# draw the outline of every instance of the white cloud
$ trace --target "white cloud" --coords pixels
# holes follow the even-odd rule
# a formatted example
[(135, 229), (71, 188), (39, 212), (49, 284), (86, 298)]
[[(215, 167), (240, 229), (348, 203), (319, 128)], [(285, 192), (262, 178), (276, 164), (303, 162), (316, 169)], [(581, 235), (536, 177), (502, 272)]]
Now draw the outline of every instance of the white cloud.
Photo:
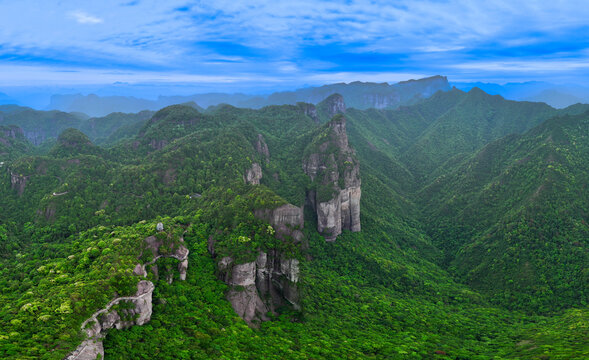
[(115, 71), (94, 69), (63, 67), (38, 66), (6, 65), (0, 64), (0, 86), (8, 87), (21, 85), (30, 86), (42, 86), (54, 84), (69, 85), (98, 84), (111, 84), (117, 82), (123, 82), (132, 84), (139, 83), (220, 83), (230, 83), (252, 81), (257, 78), (242, 74), (214, 75), (182, 73), (171, 73), (148, 71)]
[(544, 61), (540, 60), (534, 61), (494, 61), (474, 62), (451, 65), (449, 67), (463, 70), (487, 72), (557, 72), (583, 70), (589, 69), (589, 59), (578, 59), (576, 60), (548, 60)]
[(437, 74), (400, 73), (402, 72), (379, 72), (375, 73), (367, 72), (338, 72), (336, 73), (332, 73), (314, 74), (302, 77), (309, 82), (317, 84), (347, 82), (348, 83), (356, 81), (371, 82), (381, 83), (385, 82), (390, 83), (394, 83), (411, 79), (419, 79)]
[(69, 16), (73, 18), (76, 21), (81, 24), (98, 24), (103, 22), (103, 19), (93, 16), (85, 12), (80, 10), (76, 10), (69, 13)]
[[(48, 59), (77, 68), (121, 69), (126, 68), (194, 74), (220, 75), (224, 79), (233, 74), (250, 74), (288, 81), (292, 79), (311, 82), (364, 81), (396, 81), (425, 74), (460, 75), (468, 73), (519, 72), (545, 68), (546, 72), (568, 71), (586, 74), (588, 69), (581, 64), (564, 63), (542, 64), (508, 63), (518, 59), (506, 52), (494, 54), (495, 49), (541, 44), (556, 35), (573, 43), (584, 39), (576, 29), (586, 26), (589, 10), (585, 0), (574, 0), (549, 2), (538, 0), (490, 0), (482, 2), (469, 0), (351, 0), (344, 2), (316, 0), (286, 0), (238, 0), (194, 1), (187, 11), (174, 11), (186, 7), (187, 0), (145, 1), (135, 2), (133, 6), (122, 6), (120, 0), (102, 0), (98, 2), (85, 2), (81, 11), (79, 0), (32, 0), (0, 1), (0, 36), (1, 42), (0, 55), (9, 55), (8, 64), (42, 64)], [(379, 58), (379, 54), (392, 54), (390, 67)], [(209, 46), (205, 43), (224, 43), (228, 45)], [(569, 57), (580, 57), (572, 49)], [(373, 58), (376, 68), (368, 68)], [(329, 56), (329, 45), (336, 56)], [(103, 75), (97, 73), (88, 73), (90, 77)], [(466, 62), (468, 58), (480, 62)], [(95, 26), (106, 23), (113, 26)], [(338, 73), (329, 74), (330, 69)]]
[(464, 46), (442, 46), (431, 45), (427, 46), (417, 47), (416, 50), (423, 52), (445, 52), (456, 51), (461, 50), (465, 48)]

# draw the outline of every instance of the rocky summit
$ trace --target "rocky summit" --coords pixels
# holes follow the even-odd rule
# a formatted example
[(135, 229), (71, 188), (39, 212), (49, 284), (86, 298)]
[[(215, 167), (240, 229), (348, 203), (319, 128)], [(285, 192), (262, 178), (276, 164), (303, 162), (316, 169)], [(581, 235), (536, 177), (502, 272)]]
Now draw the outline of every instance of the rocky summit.
[(406, 358), (499, 359), (586, 359), (587, 287), (587, 185), (589, 181), (589, 106), (580, 104), (559, 110), (541, 103), (511, 101), (475, 88), (465, 91), (447, 88), (444, 76), (393, 84), (357, 83), (330, 85), (266, 97), (286, 104), (251, 108), (220, 104), (204, 109), (191, 101), (137, 114), (116, 113), (97, 118), (0, 106), (0, 304), (0, 359), (402, 359)]

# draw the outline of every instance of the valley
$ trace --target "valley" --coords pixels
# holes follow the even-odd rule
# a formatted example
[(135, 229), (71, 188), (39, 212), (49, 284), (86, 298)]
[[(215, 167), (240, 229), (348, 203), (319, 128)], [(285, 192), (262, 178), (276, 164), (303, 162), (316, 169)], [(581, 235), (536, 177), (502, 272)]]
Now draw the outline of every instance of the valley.
[[(310, 99), (300, 103), (302, 94), (284, 93), (284, 105), (239, 107), (223, 104), (202, 108), (194, 103), (171, 105), (155, 111), (115, 113), (93, 118), (83, 114), (0, 106), (0, 355), (4, 359), (83, 359), (72, 351), (92, 337), (80, 329), (86, 319), (105, 331), (92, 356), (109, 359), (554, 359), (581, 359), (589, 357), (589, 188), (589, 105), (578, 104), (557, 110), (543, 103), (511, 101), (475, 88), (466, 92), (451, 87), (443, 76), (385, 87), (368, 83), (338, 84), (301, 92)], [(136, 303), (142, 283), (151, 283), (148, 318)], [(373, 100), (384, 94), (395, 106), (375, 106)]]

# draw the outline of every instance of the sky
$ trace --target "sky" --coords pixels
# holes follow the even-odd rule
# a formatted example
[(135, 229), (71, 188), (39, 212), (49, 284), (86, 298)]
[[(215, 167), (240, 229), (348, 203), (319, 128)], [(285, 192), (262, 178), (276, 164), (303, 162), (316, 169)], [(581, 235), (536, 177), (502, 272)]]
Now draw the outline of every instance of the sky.
[(368, 0), (330, 1), (231, 0), (197, 1), (106, 0), (96, 1), (44, 0), (0, 0), (0, 92), (10, 88), (36, 86), (74, 88), (88, 85), (131, 84), (157, 84), (189, 89), (249, 89), (250, 93), (338, 82), (365, 81), (390, 83), (440, 74), (452, 81), (516, 82), (537, 80), (558, 83), (586, 83), (589, 78), (589, 8), (586, 1), (526, 1), (408, 0), (372, 1)]

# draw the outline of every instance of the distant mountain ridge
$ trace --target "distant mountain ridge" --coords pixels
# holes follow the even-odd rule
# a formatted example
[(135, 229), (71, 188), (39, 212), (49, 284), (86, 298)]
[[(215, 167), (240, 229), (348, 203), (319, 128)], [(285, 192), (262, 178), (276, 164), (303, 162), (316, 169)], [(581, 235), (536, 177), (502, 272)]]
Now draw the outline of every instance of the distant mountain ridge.
[(63, 131), (68, 128), (75, 128), (81, 130), (93, 140), (99, 143), (112, 142), (127, 136), (129, 132), (136, 133), (134, 129), (142, 124), (154, 114), (150, 110), (132, 114), (114, 112), (102, 117), (89, 117), (85, 114), (79, 112), (45, 111), (41, 111), (15, 105), (0, 105), (0, 125), (16, 125), (21, 129), (25, 137), (34, 145), (39, 145), (51, 138), (55, 139)]
[(560, 85), (537, 81), (530, 82), (498, 84), (478, 82), (453, 82), (450, 84), (461, 90), (468, 91), (476, 86), (489, 94), (494, 95), (500, 95), (509, 100), (543, 102), (555, 108), (564, 108), (579, 103), (589, 103), (589, 88), (576, 85)]
[(339, 83), (315, 87), (304, 88), (293, 91), (271, 93), (267, 97), (255, 95), (241, 94), (208, 93), (185, 96), (160, 96), (154, 100), (123, 96), (99, 96), (94, 94), (84, 95), (79, 94), (53, 95), (47, 108), (69, 112), (80, 112), (93, 116), (103, 116), (113, 112), (138, 112), (144, 110), (158, 110), (167, 106), (182, 103), (193, 102), (204, 108), (224, 103), (234, 106), (258, 109), (265, 106), (274, 105), (293, 105), (298, 102), (319, 103), (331, 95), (338, 93), (342, 95), (348, 106), (360, 109), (374, 108), (381, 109), (393, 109), (403, 105), (410, 105), (439, 91), (449, 91), (451, 87), (446, 77), (440, 75), (421, 79), (405, 81), (393, 84), (361, 82)]
[[(169, 106), (155, 113), (113, 114), (98, 118), (57, 111), (36, 111), (16, 106), (0, 106), (0, 160), (0, 300), (3, 304), (0, 325), (0, 358), (82, 359), (75, 354), (97, 350), (101, 358), (141, 358), (150, 353), (159, 358), (191, 358), (380, 359), (413, 358), (494, 359), (587, 359), (586, 327), (588, 323), (589, 199), (589, 104), (555, 109), (543, 103), (511, 101), (475, 88), (465, 92), (455, 88), (395, 109), (356, 109), (338, 92), (318, 103), (242, 108), (221, 104), (201, 112), (195, 102)], [(36, 123), (47, 134), (60, 133), (35, 149), (25, 138)], [(402, 86), (417, 88), (401, 100), (411, 102), (432, 92), (437, 84), (410, 82)], [(140, 291), (147, 282), (153, 285), (138, 304)], [(134, 326), (127, 331), (112, 330), (103, 339), (105, 329)], [(380, 86), (393, 96), (395, 86)], [(78, 129), (64, 128), (71, 118)], [(357, 104), (366, 101), (358, 91)], [(342, 93), (354, 84), (342, 84)]]

